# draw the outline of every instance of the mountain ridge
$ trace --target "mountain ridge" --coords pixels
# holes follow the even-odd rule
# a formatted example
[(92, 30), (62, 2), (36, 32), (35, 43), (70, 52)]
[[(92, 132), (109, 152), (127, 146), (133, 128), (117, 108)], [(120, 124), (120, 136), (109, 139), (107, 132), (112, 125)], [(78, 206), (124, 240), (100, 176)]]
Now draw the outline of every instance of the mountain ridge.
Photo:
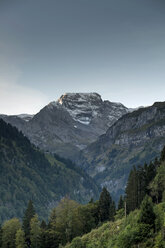
[(29, 200), (33, 200), (40, 217), (47, 219), (50, 210), (64, 197), (67, 195), (76, 200), (82, 203), (88, 202), (91, 198), (91, 197), (97, 199), (100, 190), (94, 180), (82, 170), (69, 161), (67, 161), (49, 153), (45, 154), (39, 150), (33, 145), (30, 142), (25, 136), (14, 127), (0, 119), (0, 192), (1, 196), (0, 201), (0, 222), (13, 217), (22, 217), (25, 209)]
[(81, 163), (91, 176), (100, 184), (107, 187), (110, 191), (110, 192), (118, 195), (123, 192), (129, 171), (133, 165), (143, 164), (150, 161), (160, 154), (160, 152), (165, 143), (165, 102), (156, 102), (151, 106), (139, 109), (131, 113), (128, 113), (123, 116), (110, 127), (105, 134), (101, 135), (96, 141), (88, 146), (84, 151), (80, 159)]
[(121, 104), (102, 100), (100, 95), (96, 93), (67, 93), (63, 95), (56, 101), (50, 103), (43, 108), (35, 115), (32, 118), (28, 116), (28, 122), (27, 117), (21, 118), (18, 116), (0, 116), (2, 118), (7, 122), (15, 126), (29, 138), (31, 142), (45, 151), (55, 152), (61, 156), (67, 158), (74, 160), (78, 152), (97, 139), (101, 134), (105, 133), (109, 126), (110, 126), (123, 115), (130, 111), (130, 110)]

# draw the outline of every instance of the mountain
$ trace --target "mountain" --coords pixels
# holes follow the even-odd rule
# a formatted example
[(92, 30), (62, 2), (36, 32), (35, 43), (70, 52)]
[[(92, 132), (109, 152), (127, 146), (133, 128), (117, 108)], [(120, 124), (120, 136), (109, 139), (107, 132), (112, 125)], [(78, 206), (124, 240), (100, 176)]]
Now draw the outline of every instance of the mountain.
[(83, 151), (80, 159), (81, 165), (85, 168), (89, 175), (93, 177), (101, 186), (106, 186), (113, 195), (118, 196), (124, 192), (128, 174), (133, 165), (137, 166), (153, 160), (157, 156), (159, 156), (161, 150), (165, 144), (165, 102), (156, 102), (151, 107), (141, 108), (131, 113), (124, 115), (109, 128), (106, 133), (100, 136), (97, 141), (91, 144)]
[(16, 116), (26, 121), (28, 121), (33, 118), (34, 115), (26, 114), (20, 114)]
[(25, 115), (21, 116), (1, 116), (5, 121), (15, 126), (25, 134), (29, 138), (31, 142), (45, 151), (55, 152), (63, 157), (72, 159), (74, 161), (76, 160), (78, 152), (97, 139), (101, 135), (122, 116), (131, 111), (120, 103), (115, 103), (108, 101), (103, 101), (98, 93), (66, 93), (60, 97), (57, 101), (50, 103), (42, 109), (40, 112), (33, 116), (29, 116)]
[(83, 171), (79, 168), (75, 167), (73, 163), (64, 159), (62, 159), (55, 155), (45, 154), (37, 149), (25, 136), (14, 127), (0, 119), (0, 195), (0, 215), (1, 217), (0, 222), (6, 219), (14, 217), (22, 217), (27, 204), (30, 199), (34, 202), (35, 207), (40, 217), (47, 218), (51, 208), (55, 206), (60, 199), (67, 195), (72, 199), (74, 199), (82, 203), (87, 202), (93, 197), (96, 199), (99, 193), (99, 188), (93, 180)]

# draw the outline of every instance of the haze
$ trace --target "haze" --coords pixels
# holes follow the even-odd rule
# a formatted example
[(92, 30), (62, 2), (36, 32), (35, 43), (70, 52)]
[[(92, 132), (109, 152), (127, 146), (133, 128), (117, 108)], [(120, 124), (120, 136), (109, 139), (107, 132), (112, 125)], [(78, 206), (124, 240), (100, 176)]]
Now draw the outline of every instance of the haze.
[(150, 105), (157, 101), (164, 101), (165, 83), (165, 17), (164, 13), (165, 9), (165, 2), (160, 0), (34, 0), (0, 0), (0, 113), (6, 114), (35, 113), (51, 101), (55, 100), (61, 96), (64, 92), (96, 92), (101, 94), (102, 98), (112, 101), (121, 102), (128, 107), (133, 107)]

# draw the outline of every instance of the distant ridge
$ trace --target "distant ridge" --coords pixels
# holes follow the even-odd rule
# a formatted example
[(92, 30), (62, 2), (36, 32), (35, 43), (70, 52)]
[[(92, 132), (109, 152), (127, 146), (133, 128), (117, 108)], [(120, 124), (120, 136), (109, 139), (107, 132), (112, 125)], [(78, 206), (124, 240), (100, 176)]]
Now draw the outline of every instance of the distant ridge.
[(67, 161), (55, 155), (45, 154), (40, 151), (35, 147), (30, 142), (22, 133), (18, 132), (17, 128), (13, 127), (9, 124), (7, 124), (0, 118), (0, 179), (0, 190), (1, 194), (0, 201), (0, 223), (5, 220), (14, 217), (23, 217), (24, 211), (26, 209), (29, 199), (33, 200), (36, 210), (41, 218), (47, 219), (49, 212), (57, 203), (61, 198), (67, 195), (72, 199), (82, 203), (88, 202), (91, 198), (91, 197), (97, 199), (99, 192), (99, 188), (96, 184), (86, 173), (69, 161)]
[(46, 151), (55, 152), (63, 157), (69, 158), (76, 161), (79, 151), (85, 148), (89, 144), (95, 141), (100, 135), (104, 134), (111, 125), (122, 116), (130, 111), (130, 110), (120, 103), (115, 103), (108, 101), (103, 101), (101, 97), (98, 93), (92, 92), (94, 93), (65, 93), (56, 101), (50, 103), (33, 116), (29, 115), (8, 116), (1, 116), (5, 121), (15, 126), (25, 134), (30, 140), (33, 143), (37, 146)]

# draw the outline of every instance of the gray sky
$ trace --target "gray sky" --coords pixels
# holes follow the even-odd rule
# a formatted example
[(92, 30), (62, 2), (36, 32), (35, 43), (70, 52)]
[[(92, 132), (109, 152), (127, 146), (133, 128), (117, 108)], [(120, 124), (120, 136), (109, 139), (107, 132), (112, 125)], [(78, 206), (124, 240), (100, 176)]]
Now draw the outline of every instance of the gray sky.
[(103, 99), (120, 102), (129, 107), (133, 107), (151, 105), (155, 101), (165, 101), (165, 0), (0, 0), (0, 113), (14, 114), (23, 113), (35, 113), (49, 102), (58, 99), (64, 92), (97, 92), (102, 95)]

